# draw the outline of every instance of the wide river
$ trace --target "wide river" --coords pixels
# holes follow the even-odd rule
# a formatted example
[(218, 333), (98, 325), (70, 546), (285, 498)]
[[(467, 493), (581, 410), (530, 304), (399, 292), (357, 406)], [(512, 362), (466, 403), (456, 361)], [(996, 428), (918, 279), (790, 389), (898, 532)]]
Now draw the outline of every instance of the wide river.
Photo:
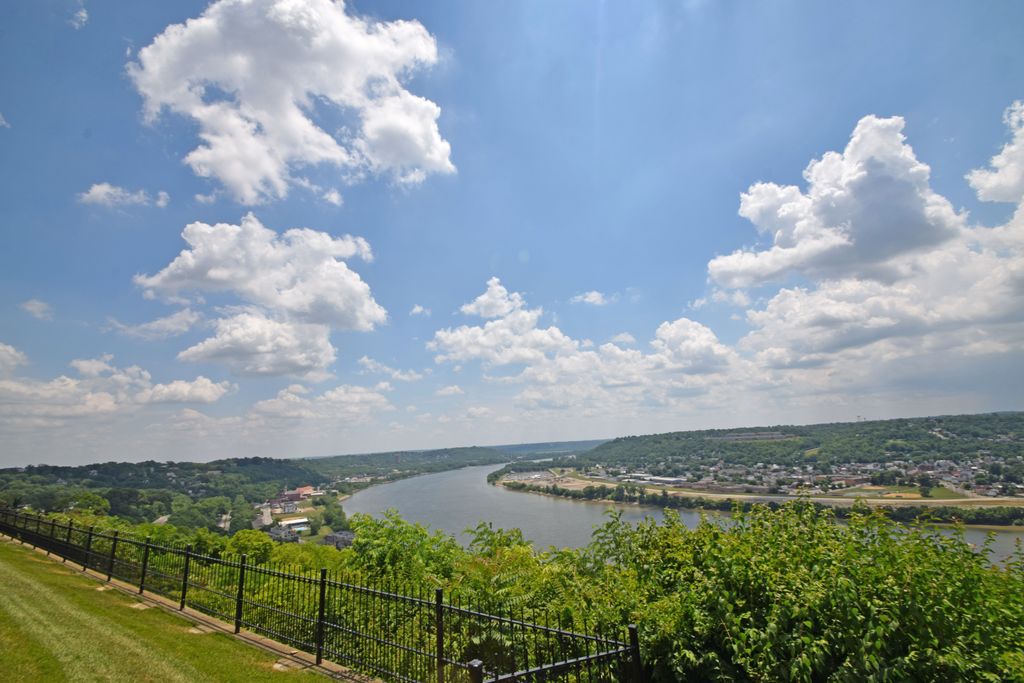
[[(486, 483), (486, 475), (501, 466), (487, 465), (418, 476), (364, 489), (343, 502), (346, 514), (363, 513), (380, 517), (389, 507), (397, 510), (405, 519), (448, 532), (466, 543), (470, 537), (465, 531), (482, 521), (493, 523), (495, 528), (520, 528), (526, 538), (539, 547), (580, 547), (590, 542), (593, 529), (606, 521), (606, 512), (610, 507), (621, 510), (623, 519), (632, 523), (650, 517), (661, 520), (663, 510), (653, 507), (582, 501), (511, 491)], [(992, 558), (996, 563), (1004, 560), (1013, 552), (1017, 539), (1024, 543), (1024, 531), (995, 531)], [(965, 533), (967, 542), (979, 545), (985, 541), (987, 531), (968, 528)], [(681, 519), (688, 526), (695, 527), (701, 516), (696, 512), (680, 510)]]

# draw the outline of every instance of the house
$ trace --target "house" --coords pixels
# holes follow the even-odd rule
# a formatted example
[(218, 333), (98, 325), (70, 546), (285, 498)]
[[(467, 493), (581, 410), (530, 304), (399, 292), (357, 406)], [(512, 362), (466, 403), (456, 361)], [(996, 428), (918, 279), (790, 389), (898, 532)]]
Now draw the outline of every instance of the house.
[(291, 529), (282, 527), (274, 527), (269, 530), (269, 535), (272, 540), (280, 542), (292, 542), (297, 543), (299, 539), (298, 533)]
[(290, 529), (297, 532), (310, 531), (310, 526), (308, 518), (304, 517), (300, 517), (298, 518), (285, 519), (279, 520), (279, 524), (283, 527)]
[(344, 530), (325, 535), (323, 542), (324, 545), (332, 545), (338, 549), (342, 549), (351, 546), (355, 538), (355, 532)]

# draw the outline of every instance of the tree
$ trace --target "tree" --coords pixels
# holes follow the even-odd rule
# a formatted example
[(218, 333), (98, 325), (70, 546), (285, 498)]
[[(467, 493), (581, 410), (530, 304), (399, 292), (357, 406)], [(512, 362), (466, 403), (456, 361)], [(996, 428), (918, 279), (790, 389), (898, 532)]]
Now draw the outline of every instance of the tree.
[(250, 529), (239, 531), (232, 536), (227, 545), (227, 552), (242, 555), (247, 555), (249, 563), (262, 564), (268, 561), (275, 546), (274, 541), (266, 534), (260, 531)]
[(928, 475), (920, 475), (918, 478), (919, 491), (922, 497), (931, 497), (932, 489), (937, 485), (937, 481), (932, 477)]

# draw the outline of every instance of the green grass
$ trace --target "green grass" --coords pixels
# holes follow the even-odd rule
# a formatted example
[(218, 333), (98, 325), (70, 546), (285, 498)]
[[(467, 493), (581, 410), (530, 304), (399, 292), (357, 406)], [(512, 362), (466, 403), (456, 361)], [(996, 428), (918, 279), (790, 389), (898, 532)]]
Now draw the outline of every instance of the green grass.
[(221, 633), (190, 633), (193, 622), (155, 607), (148, 609), (132, 609), (141, 601), (114, 590), (96, 590), (103, 585), (25, 547), (0, 541), (0, 676), (4, 681), (58, 683), (62, 681), (146, 682), (241, 681), (270, 682), (321, 681), (325, 678), (309, 671), (276, 671), (272, 667), (278, 657)]

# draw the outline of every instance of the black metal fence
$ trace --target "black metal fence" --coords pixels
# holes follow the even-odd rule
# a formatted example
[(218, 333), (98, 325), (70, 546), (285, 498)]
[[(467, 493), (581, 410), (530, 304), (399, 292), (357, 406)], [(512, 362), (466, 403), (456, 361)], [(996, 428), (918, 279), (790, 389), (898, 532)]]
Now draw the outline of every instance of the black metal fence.
[(603, 683), (607, 682), (640, 683), (644, 678), (635, 626), (611, 638), (608, 634), (587, 634), (567, 616), (554, 623), (536, 613), (515, 613), (488, 605), (487, 611), (452, 596), (446, 601), (440, 589), (430, 592), (361, 585), (324, 569), (314, 573), (291, 567), (248, 564), (246, 556), (211, 557), (195, 552), (191, 546), (161, 545), (114, 531), (108, 532), (0, 509), (0, 532), (88, 568), (138, 587), (139, 594), (148, 591), (234, 625), (236, 634), (242, 628), (315, 655), (318, 665), (325, 659), (362, 673), (390, 681), (434, 683), (535, 682)]

